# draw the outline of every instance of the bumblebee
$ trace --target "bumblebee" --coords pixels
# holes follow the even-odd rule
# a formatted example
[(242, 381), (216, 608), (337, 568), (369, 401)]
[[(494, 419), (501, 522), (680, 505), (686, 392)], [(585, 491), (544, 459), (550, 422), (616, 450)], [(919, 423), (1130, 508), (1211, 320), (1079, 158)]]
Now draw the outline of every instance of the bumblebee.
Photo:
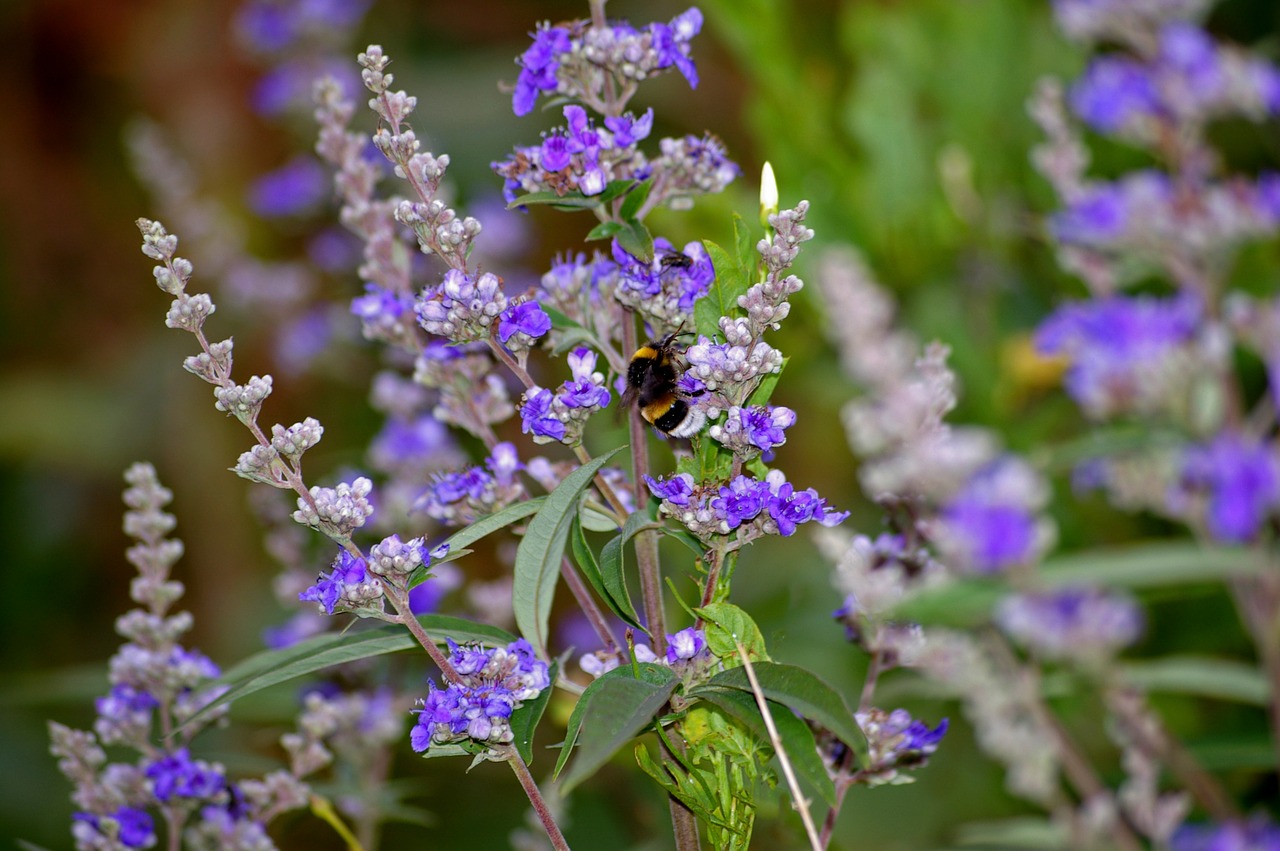
[(678, 331), (660, 340), (647, 342), (634, 353), (629, 364), (627, 376), (627, 389), (624, 395), (624, 404), (634, 403), (644, 420), (663, 432), (677, 438), (688, 438), (702, 430), (706, 422), (706, 415), (691, 405), (676, 389), (680, 374), (677, 364), (678, 356), (673, 342), (678, 335)]

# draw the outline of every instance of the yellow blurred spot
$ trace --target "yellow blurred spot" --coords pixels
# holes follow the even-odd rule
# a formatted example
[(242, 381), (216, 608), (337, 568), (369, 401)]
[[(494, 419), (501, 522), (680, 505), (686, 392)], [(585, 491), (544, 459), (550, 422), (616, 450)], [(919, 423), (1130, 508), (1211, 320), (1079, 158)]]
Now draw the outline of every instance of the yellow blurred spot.
[(1036, 350), (1031, 334), (1023, 333), (1010, 338), (1003, 344), (1001, 354), (1002, 374), (1015, 394), (1045, 390), (1057, 386), (1070, 363), (1068, 357), (1060, 355), (1046, 356)]

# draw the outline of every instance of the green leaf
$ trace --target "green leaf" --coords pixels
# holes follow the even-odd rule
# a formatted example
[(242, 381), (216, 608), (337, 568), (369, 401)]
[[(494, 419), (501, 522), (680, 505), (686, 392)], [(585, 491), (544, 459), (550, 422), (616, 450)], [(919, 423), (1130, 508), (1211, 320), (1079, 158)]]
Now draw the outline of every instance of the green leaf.
[(754, 620), (742, 609), (730, 603), (713, 603), (704, 607), (695, 609), (695, 613), (706, 621), (705, 633), (708, 646), (717, 657), (724, 659), (727, 666), (735, 666), (740, 664), (735, 641), (741, 644), (752, 662), (769, 661), (765, 640)]
[[(389, 625), (353, 633), (331, 633), (315, 637), (283, 649), (263, 651), (244, 660), (227, 671), (216, 682), (230, 687), (220, 697), (203, 707), (185, 723), (193, 723), (213, 708), (272, 686), (305, 676), (335, 665), (420, 647), (412, 635), (402, 626)], [(472, 642), (501, 647), (515, 640), (515, 636), (502, 629), (445, 615), (424, 615), (417, 619), (436, 643), (444, 645), (446, 637), (461, 642)]]
[(447, 541), (451, 550), (468, 546), (496, 531), (534, 514), (541, 509), (548, 497), (538, 496), (506, 507), (477, 521), (455, 533)]
[(636, 666), (641, 674), (638, 680), (631, 666), (624, 666), (609, 672), (597, 679), (587, 687), (571, 714), (566, 733), (566, 739), (555, 770), (557, 777), (572, 751), (576, 753), (573, 764), (560, 782), (560, 794), (567, 794), (575, 786), (595, 773), (613, 754), (650, 724), (657, 713), (668, 700), (680, 681), (668, 667), (649, 663), (641, 663)]
[(528, 194), (518, 197), (507, 205), (507, 210), (530, 206), (552, 206), (559, 210), (566, 211), (571, 211), (591, 209), (601, 206), (600, 196), (585, 196), (579, 192), (569, 192), (563, 195), (559, 195), (552, 191), (542, 191)]
[[(865, 764), (867, 756), (867, 743), (864, 735), (842, 697), (833, 689), (809, 671), (795, 666), (769, 662), (759, 662), (752, 666), (765, 698), (784, 704), (802, 717), (822, 724), (855, 751), (861, 764)], [(728, 669), (707, 682), (709, 687), (728, 688), (751, 692), (751, 687), (744, 667)], [(700, 689), (694, 689), (689, 696), (700, 696)]]
[(592, 241), (612, 238), (627, 228), (621, 222), (613, 221), (606, 221), (600, 223), (591, 230), (584, 239), (584, 241)]
[[(834, 784), (822, 761), (812, 732), (808, 725), (783, 704), (768, 700), (770, 711), (782, 745), (798, 777), (819, 794), (827, 804), (834, 806), (835, 801)], [(709, 688), (699, 691), (698, 697), (709, 702), (745, 726), (761, 741), (771, 744), (767, 728), (754, 695), (731, 689)]]
[(552, 694), (559, 670), (559, 663), (554, 661), (549, 664), (549, 685), (545, 688), (532, 700), (526, 702), (511, 714), (509, 723), (514, 736), (512, 743), (525, 763), (530, 765), (533, 761), (533, 739), (536, 728), (544, 713)]
[(429, 566), (419, 566), (412, 573), (407, 581), (406, 586), (410, 590), (426, 581), (434, 576), (433, 571), (439, 565), (457, 560), (471, 554), (473, 550), (465, 548), (451, 549), (444, 558), (432, 560)]
[(630, 219), (624, 222), (625, 228), (616, 234), (616, 238), (619, 244), (624, 250), (644, 263), (652, 263), (654, 255), (653, 239), (651, 234), (643, 223), (635, 219)]
[(1120, 548), (1097, 549), (1050, 559), (1043, 564), (1039, 575), (1043, 580), (1057, 586), (1083, 584), (1135, 588), (1218, 581), (1235, 576), (1259, 574), (1265, 570), (1264, 560), (1256, 553), (1246, 548), (1209, 547), (1186, 541), (1152, 543)]
[(738, 264), (749, 278), (754, 277), (751, 272), (758, 265), (760, 258), (759, 252), (755, 249), (758, 239), (753, 228), (738, 214), (733, 213), (734, 239)]
[(627, 196), (619, 211), (619, 217), (625, 220), (635, 219), (641, 208), (647, 200), (653, 185), (653, 179), (651, 178), (636, 185)]
[(737, 316), (742, 312), (737, 303), (738, 297), (744, 294), (750, 285), (748, 273), (727, 251), (717, 244), (705, 239), (703, 244), (714, 267), (715, 277), (705, 295), (698, 299), (694, 307), (696, 331), (711, 338), (719, 334), (719, 319), (724, 316)]
[(973, 847), (990, 851), (1005, 849), (1012, 851), (1049, 851), (1062, 848), (1067, 838), (1061, 829), (1042, 817), (1030, 816), (1021, 816), (998, 820), (970, 823), (959, 826), (957, 833), (958, 848)]
[(579, 511), (578, 519), (585, 530), (593, 532), (617, 532), (618, 524), (611, 513), (607, 513), (605, 509), (588, 498), (584, 498)]
[(780, 368), (777, 372), (765, 374), (748, 398), (747, 405), (763, 406), (768, 403), (779, 381), (781, 375), (789, 361), (789, 356), (785, 356), (782, 361)]
[(551, 320), (553, 329), (560, 330), (564, 330), (574, 328), (582, 328), (581, 324), (571, 318), (555, 307), (544, 303), (539, 303), (543, 310)]
[(568, 475), (545, 500), (541, 508), (530, 522), (516, 553), (512, 594), (515, 620), (520, 634), (528, 640), (542, 656), (546, 656), (549, 616), (560, 567), (571, 525), (577, 513), (579, 496), (590, 484), (595, 473), (620, 451), (619, 447), (583, 465)]
[(636, 185), (636, 181), (627, 178), (610, 181), (606, 186), (604, 190), (598, 195), (593, 197), (599, 200), (602, 204), (610, 202), (628, 192)]
[(1231, 659), (1190, 656), (1172, 656), (1158, 659), (1121, 663), (1121, 673), (1125, 680), (1147, 691), (1181, 693), (1264, 706), (1269, 704), (1270, 688), (1266, 679), (1256, 667)]
[(613, 590), (604, 583), (599, 563), (587, 542), (580, 523), (575, 522), (570, 532), (570, 542), (574, 560), (581, 572), (598, 596), (614, 614), (633, 627), (642, 628), (623, 584), (621, 596), (622, 604), (615, 599)]
[(599, 566), (601, 579), (606, 591), (606, 600), (613, 611), (629, 624), (638, 629), (648, 632), (641, 623), (630, 598), (625, 575), (625, 546), (642, 528), (655, 521), (644, 511), (637, 511), (628, 516), (620, 533), (608, 541), (602, 549)]
[(686, 456), (677, 461), (677, 473), (689, 473), (697, 483), (703, 483), (727, 480), (732, 469), (733, 454), (720, 443), (704, 434), (694, 440), (694, 453), (692, 457)]
[(682, 529), (678, 529), (664, 525), (658, 530), (665, 536), (679, 542), (687, 548), (699, 559), (705, 558), (706, 554), (706, 547), (694, 536), (686, 530)]
[(1009, 587), (1001, 581), (981, 578), (965, 578), (913, 594), (891, 609), (885, 616), (891, 619), (929, 625), (964, 628), (978, 625), (987, 621), (995, 605), (1011, 592)]

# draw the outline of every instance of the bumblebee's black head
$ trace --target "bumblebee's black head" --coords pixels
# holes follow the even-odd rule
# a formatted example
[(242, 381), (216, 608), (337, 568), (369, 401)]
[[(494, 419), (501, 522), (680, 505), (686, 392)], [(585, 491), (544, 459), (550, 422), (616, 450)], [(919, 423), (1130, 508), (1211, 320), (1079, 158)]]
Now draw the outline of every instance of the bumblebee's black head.
[(636, 404), (642, 417), (661, 431), (676, 437), (687, 438), (700, 431), (706, 420), (705, 414), (688, 404), (677, 392), (679, 373), (674, 344), (678, 331), (658, 341), (650, 341), (635, 351), (629, 364), (627, 378), (627, 390), (623, 402)]

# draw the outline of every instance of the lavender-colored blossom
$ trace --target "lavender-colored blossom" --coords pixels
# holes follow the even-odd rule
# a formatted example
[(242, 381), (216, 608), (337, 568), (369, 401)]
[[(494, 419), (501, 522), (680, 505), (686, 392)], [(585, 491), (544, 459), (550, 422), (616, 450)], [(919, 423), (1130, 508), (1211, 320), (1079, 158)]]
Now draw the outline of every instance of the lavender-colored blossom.
[[(768, 482), (756, 480), (746, 475), (739, 475), (719, 489), (719, 496), (710, 500), (710, 506), (724, 524), (726, 531), (738, 528), (739, 526), (756, 518), (767, 506), (772, 504), (770, 488)], [(781, 533), (785, 535), (794, 533), (794, 525), (790, 532)]]
[(1158, 400), (1161, 387), (1154, 379), (1156, 371), (1165, 366), (1171, 353), (1191, 342), (1203, 317), (1200, 300), (1190, 294), (1169, 298), (1116, 296), (1062, 306), (1041, 325), (1036, 334), (1037, 348), (1047, 354), (1065, 355), (1071, 362), (1064, 383), (1069, 394), (1087, 411), (1096, 416), (1133, 406), (1145, 409)]
[(425, 330), (456, 343), (484, 340), (493, 321), (507, 309), (508, 302), (502, 291), (501, 280), (488, 272), (474, 279), (458, 269), (450, 269), (439, 286), (425, 290), (416, 305), (419, 322)]
[(507, 308), (499, 317), (499, 324), (498, 339), (514, 351), (527, 348), (551, 329), (551, 319), (536, 301), (525, 301)]
[(647, 475), (643, 477), (651, 493), (659, 499), (677, 506), (685, 506), (689, 504), (694, 482), (693, 476), (685, 472), (665, 479), (655, 479)]
[(1109, 243), (1119, 238), (1123, 234), (1130, 215), (1121, 188), (1110, 184), (1100, 184), (1091, 187), (1053, 218), (1052, 227), (1055, 237), (1063, 242), (1088, 244)]
[(925, 764), (928, 756), (936, 751), (949, 726), (948, 719), (943, 718), (936, 727), (932, 728), (922, 721), (915, 719), (904, 708), (889, 712), (876, 708), (856, 712), (856, 720), (867, 737), (868, 751), (868, 773), (871, 786), (895, 782), (901, 769), (918, 768)]
[(996, 623), (1014, 640), (1044, 657), (1053, 659), (1100, 660), (1135, 642), (1141, 632), (1143, 619), (1133, 599), (1126, 595), (1094, 588), (1070, 587), (1039, 593), (1019, 593), (1005, 598), (996, 610)]
[(112, 819), (115, 823), (114, 837), (120, 845), (127, 848), (146, 848), (155, 844), (156, 838), (153, 819), (146, 811), (135, 807), (122, 806), (105, 816), (84, 812), (73, 813), (72, 835), (77, 841), (77, 847), (94, 848), (112, 847), (107, 838), (111, 834), (104, 828), (103, 819)]
[(784, 480), (780, 471), (773, 470), (769, 473), (766, 480), (770, 493), (768, 504), (768, 514), (776, 525), (780, 535), (787, 536), (794, 534), (799, 524), (814, 521), (825, 527), (836, 526), (849, 516), (849, 512), (833, 512), (813, 488), (797, 491), (792, 484)]
[(329, 198), (331, 191), (331, 179), (319, 162), (312, 156), (299, 156), (280, 168), (258, 178), (249, 189), (249, 205), (258, 215), (269, 218), (278, 218), (307, 215), (317, 209)]
[(533, 387), (526, 391), (520, 410), (522, 421), (522, 433), (532, 433), (535, 439), (559, 440), (565, 436), (565, 423), (551, 415), (554, 395), (551, 391), (543, 388)]
[(609, 116), (605, 118), (605, 126), (612, 134), (611, 142), (614, 146), (629, 147), (648, 137), (652, 129), (654, 112), (651, 107), (638, 120), (630, 112), (620, 116)]
[(556, 73), (559, 67), (558, 56), (568, 53), (572, 46), (568, 29), (543, 25), (533, 34), (534, 42), (520, 57), (521, 71), (516, 84), (513, 96), (513, 112), (520, 117), (532, 111), (538, 95), (543, 92), (555, 92), (558, 85)]
[(780, 406), (753, 406), (745, 408), (734, 406), (729, 409), (723, 422), (713, 425), (708, 432), (712, 438), (722, 443), (733, 452), (741, 454), (753, 451), (769, 451), (786, 442), (785, 429), (790, 428), (797, 421), (794, 410)]
[(1184, 824), (1175, 831), (1169, 842), (1170, 851), (1280, 851), (1280, 829), (1265, 816), (1261, 814), (1244, 822), (1213, 824)]
[(1114, 132), (1133, 122), (1148, 119), (1158, 114), (1161, 106), (1155, 82), (1147, 65), (1128, 57), (1102, 56), (1094, 60), (1070, 91), (1071, 108), (1086, 122), (1097, 129), (1106, 132)]
[(667, 634), (667, 646), (666, 660), (669, 665), (675, 665), (680, 662), (691, 661), (708, 651), (704, 631), (689, 627), (674, 634)]
[(1216, 539), (1229, 543), (1245, 543), (1255, 538), (1264, 521), (1280, 503), (1280, 464), (1273, 446), (1232, 432), (1224, 432), (1209, 443), (1189, 448), (1183, 459), (1181, 486), (1185, 491), (1207, 494), (1208, 502), (1205, 520), (1209, 531)]
[(652, 23), (649, 27), (653, 47), (658, 57), (657, 67), (661, 69), (674, 65), (686, 79), (692, 88), (696, 88), (699, 80), (695, 65), (690, 57), (689, 41), (699, 33), (703, 22), (702, 12), (694, 6), (672, 19), (671, 24)]
[(567, 358), (573, 378), (562, 385), (557, 394), (561, 402), (566, 406), (573, 409), (599, 409), (608, 406), (611, 396), (604, 384), (604, 375), (596, 370), (598, 358), (596, 353), (582, 346), (570, 353)]
[(940, 546), (955, 559), (957, 568), (982, 573), (997, 572), (1032, 559), (1041, 541), (1040, 528), (1036, 512), (1045, 499), (1043, 483), (1024, 463), (1006, 457), (977, 472), (942, 508), (936, 533)]
[(381, 587), (374, 578), (369, 575), (365, 559), (357, 557), (344, 549), (339, 551), (329, 573), (322, 573), (314, 584), (299, 594), (299, 600), (318, 602), (327, 614), (333, 614), (338, 603), (353, 608), (368, 604), (382, 595)]
[(204, 762), (191, 760), (188, 749), (180, 748), (147, 763), (145, 774), (152, 784), (153, 793), (160, 802), (166, 802), (174, 798), (205, 800), (211, 799), (226, 788), (226, 780), (220, 769)]

